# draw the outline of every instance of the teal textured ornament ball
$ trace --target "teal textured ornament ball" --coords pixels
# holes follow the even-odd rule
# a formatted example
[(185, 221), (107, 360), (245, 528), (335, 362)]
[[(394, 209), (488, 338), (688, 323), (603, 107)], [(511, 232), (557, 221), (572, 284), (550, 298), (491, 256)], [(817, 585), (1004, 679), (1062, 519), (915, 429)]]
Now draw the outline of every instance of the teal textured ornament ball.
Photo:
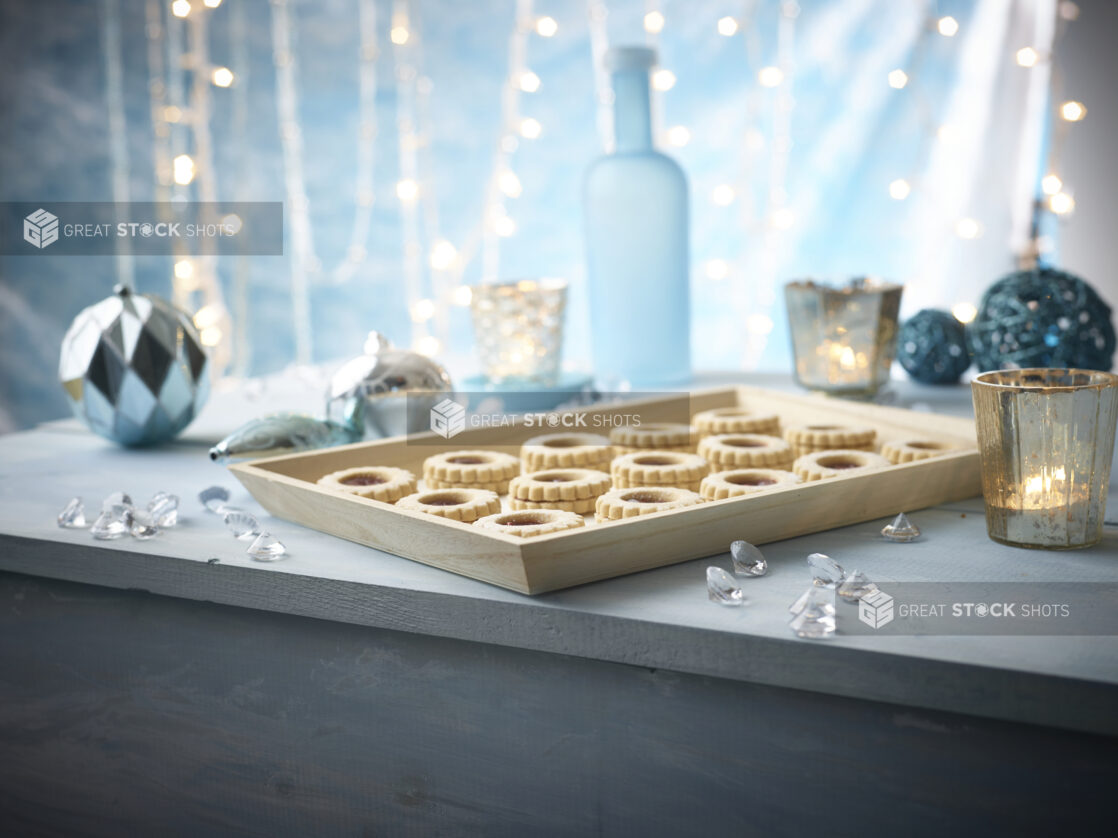
[(979, 370), (1021, 368), (1075, 368), (1110, 371), (1117, 341), (1110, 308), (1087, 282), (1069, 273), (1045, 267), (1020, 271), (1001, 279), (987, 290), (967, 335)]
[(901, 328), (898, 337), (897, 360), (912, 378), (922, 383), (937, 384), (955, 383), (971, 364), (971, 356), (968, 348), (966, 330), (963, 324), (948, 312), (925, 308), (905, 322)]

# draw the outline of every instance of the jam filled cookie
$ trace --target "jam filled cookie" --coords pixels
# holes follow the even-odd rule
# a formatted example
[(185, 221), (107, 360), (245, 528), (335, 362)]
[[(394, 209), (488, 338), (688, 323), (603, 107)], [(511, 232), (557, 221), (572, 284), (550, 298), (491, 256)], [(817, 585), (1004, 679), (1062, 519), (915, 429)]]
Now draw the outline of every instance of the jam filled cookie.
[(806, 482), (836, 477), (848, 474), (880, 469), (891, 465), (887, 459), (875, 453), (851, 449), (839, 449), (816, 452), (802, 456), (796, 460), (793, 469), (796, 475)]
[(674, 509), (687, 507), (701, 503), (702, 499), (699, 494), (686, 490), (668, 487), (636, 487), (627, 489), (616, 489), (605, 494), (598, 498), (595, 511), (596, 521), (602, 522), (634, 517)]
[(557, 468), (590, 468), (608, 472), (609, 464), (613, 454), (609, 441), (606, 437), (593, 434), (575, 433), (558, 433), (535, 437), (526, 441), (521, 448), (520, 455), (524, 471), (529, 472)]
[(389, 503), (394, 503), (403, 497), (416, 491), (416, 478), (412, 473), (403, 469), (390, 467), (360, 467), (344, 469), (325, 475), (317, 481), (317, 485), (330, 489)]
[(893, 464), (906, 463), (936, 457), (955, 449), (949, 444), (932, 440), (911, 439), (906, 440), (883, 443), (880, 453)]
[(500, 502), (496, 492), (480, 489), (442, 489), (413, 494), (403, 498), (397, 502), (397, 508), (413, 510), (437, 516), (470, 523), (480, 518), (500, 511)]
[(503, 495), (508, 489), (509, 480), (520, 472), (520, 462), (515, 456), (500, 452), (484, 450), (460, 450), (447, 452), (429, 457), (424, 462), (424, 484), (431, 489), (470, 488), (486, 489)]
[(474, 525), (485, 529), (503, 532), (521, 537), (531, 537), (585, 526), (583, 516), (567, 511), (552, 509), (538, 509), (527, 511), (517, 511), (490, 515), (477, 521)]
[(778, 437), (756, 434), (723, 434), (705, 437), (699, 444), (699, 455), (708, 461), (713, 469), (720, 470), (749, 467), (756, 468), (786, 468), (791, 465), (794, 458), (789, 444)]
[(850, 426), (833, 423), (819, 423), (790, 427), (785, 430), (784, 438), (791, 446), (795, 456), (799, 457), (812, 452), (827, 450), (859, 450), (872, 451), (877, 431), (867, 426)]
[(710, 471), (709, 465), (700, 455), (690, 453), (652, 450), (625, 454), (614, 459), (611, 465), (611, 471), (614, 487), (620, 489), (642, 486), (662, 486), (697, 491), (701, 481)]
[(645, 423), (638, 426), (623, 426), (612, 429), (609, 442), (613, 443), (615, 456), (639, 450), (679, 451), (694, 452), (694, 429), (689, 425), (665, 423)]
[(692, 421), (698, 434), (702, 437), (713, 435), (732, 433), (751, 433), (777, 436), (780, 432), (780, 421), (778, 416), (772, 412), (753, 411), (744, 407), (726, 407), (699, 412), (693, 416)]
[(596, 498), (610, 489), (610, 477), (597, 469), (554, 469), (539, 471), (513, 478), (509, 488), (509, 503), (514, 510), (546, 508), (559, 509), (581, 514), (593, 511)]
[(774, 469), (736, 469), (712, 474), (702, 480), (699, 493), (706, 500), (716, 500), (761, 492), (783, 486), (799, 484), (802, 480), (792, 472)]

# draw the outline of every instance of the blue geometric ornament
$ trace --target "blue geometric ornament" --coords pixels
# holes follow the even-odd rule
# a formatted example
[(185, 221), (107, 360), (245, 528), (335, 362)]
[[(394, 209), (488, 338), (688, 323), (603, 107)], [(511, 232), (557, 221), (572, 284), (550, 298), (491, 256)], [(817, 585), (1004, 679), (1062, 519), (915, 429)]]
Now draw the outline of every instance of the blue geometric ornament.
[(209, 361), (189, 315), (156, 296), (136, 293), (120, 285), (112, 296), (82, 311), (72, 323), (62, 342), (58, 374), (73, 412), (94, 432), (127, 447), (155, 444), (173, 438), (193, 420), (209, 395)]

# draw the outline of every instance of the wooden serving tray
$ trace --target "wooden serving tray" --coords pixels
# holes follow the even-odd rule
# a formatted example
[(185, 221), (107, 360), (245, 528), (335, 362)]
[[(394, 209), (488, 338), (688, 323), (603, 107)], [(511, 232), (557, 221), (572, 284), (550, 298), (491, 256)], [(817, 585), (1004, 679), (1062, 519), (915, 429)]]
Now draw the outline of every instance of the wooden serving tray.
[(386, 503), (322, 489), (314, 482), (325, 474), (348, 467), (397, 466), (421, 475), (423, 459), (436, 453), (467, 448), (491, 448), (517, 454), (520, 444), (542, 430), (524, 427), (519, 417), (511, 427), (469, 429), (446, 441), (432, 434), (400, 437), (267, 458), (230, 466), (230, 470), (264, 508), (274, 515), (320, 531), (525, 594), (537, 594), (725, 552), (734, 538), (762, 544), (980, 495), (981, 486), (973, 420), (832, 399), (815, 395), (796, 395), (743, 387), (716, 389), (670, 397), (579, 409), (586, 414), (629, 414), (638, 406), (643, 422), (676, 421), (685, 413), (741, 404), (778, 413), (784, 425), (825, 422), (870, 425), (878, 431), (878, 442), (911, 437), (948, 442), (960, 449), (937, 457), (879, 470), (786, 487), (603, 524), (588, 523), (586, 527), (527, 539), (396, 507)]

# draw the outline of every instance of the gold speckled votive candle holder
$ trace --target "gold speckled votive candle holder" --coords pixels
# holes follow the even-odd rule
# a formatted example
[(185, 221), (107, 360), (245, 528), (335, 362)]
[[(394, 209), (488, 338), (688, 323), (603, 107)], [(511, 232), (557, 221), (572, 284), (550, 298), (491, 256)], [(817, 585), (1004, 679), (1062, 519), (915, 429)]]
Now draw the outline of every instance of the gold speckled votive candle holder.
[(992, 540), (1014, 546), (1050, 549), (1071, 549), (1091, 546), (1101, 540), (1118, 414), (1118, 374), (1076, 369), (1025, 369), (988, 372), (977, 376), (972, 383), (988, 534)]

